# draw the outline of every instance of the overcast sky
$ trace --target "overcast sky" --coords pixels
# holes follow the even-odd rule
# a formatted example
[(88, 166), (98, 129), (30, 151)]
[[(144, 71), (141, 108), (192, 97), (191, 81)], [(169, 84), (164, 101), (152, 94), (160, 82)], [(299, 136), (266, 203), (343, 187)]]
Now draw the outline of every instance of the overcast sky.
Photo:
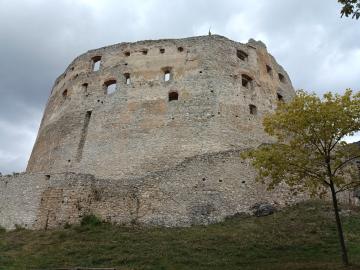
[(90, 49), (121, 42), (163, 38), (178, 38), (199, 35), (206, 35), (210, 26), (212, 33), (220, 34), (237, 41), (246, 42), (249, 38), (260, 39), (267, 45), (269, 51), (288, 72), (296, 89), (306, 89), (320, 94), (328, 90), (340, 92), (347, 88), (359, 91), (360, 87), (360, 21), (339, 17), (340, 7), (336, 0), (169, 0), (134, 0), (128, 1), (94, 0), (0, 0), (0, 172), (5, 173), (24, 171), (34, 143), (44, 108), (54, 81), (74, 58)]

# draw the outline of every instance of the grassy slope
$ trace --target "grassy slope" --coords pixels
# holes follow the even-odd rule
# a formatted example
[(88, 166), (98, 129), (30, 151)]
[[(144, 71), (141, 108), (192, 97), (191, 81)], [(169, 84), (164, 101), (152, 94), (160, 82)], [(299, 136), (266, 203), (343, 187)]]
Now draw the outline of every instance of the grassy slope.
[[(261, 218), (251, 217), (242, 217), (229, 219), (225, 222), (208, 226), (197, 226), (189, 228), (130, 228), (105, 224), (94, 226), (77, 226), (66, 229), (47, 231), (38, 231), (18, 230), (0, 233), (0, 269), (46, 269), (58, 267), (85, 266), (89, 267), (116, 266), (121, 269), (270, 269), (341, 269), (337, 235), (331, 206), (322, 204), (318, 202), (310, 202), (289, 208), (270, 216)], [(349, 269), (360, 269), (360, 214), (359, 209), (350, 216), (343, 218), (350, 259), (354, 266)]]

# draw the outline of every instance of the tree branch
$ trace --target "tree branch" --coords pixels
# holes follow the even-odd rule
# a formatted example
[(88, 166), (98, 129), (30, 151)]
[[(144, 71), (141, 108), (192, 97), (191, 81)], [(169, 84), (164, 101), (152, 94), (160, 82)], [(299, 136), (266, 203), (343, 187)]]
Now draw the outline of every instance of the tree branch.
[(341, 139), (342, 137), (343, 139), (344, 135), (341, 135), (341, 137), (340, 135), (338, 139), (336, 139), (335, 143), (331, 146), (330, 151), (334, 150), (333, 149)]
[[(316, 147), (320, 154), (324, 155), (324, 150), (321, 150), (317, 144), (315, 143), (317, 142), (312, 142), (312, 141), (311, 139), (311, 143)], [(321, 141), (318, 139), (320, 144), (322, 147), (323, 148)]]
[(322, 151), (319, 147), (316, 142), (313, 142), (313, 140), (310, 140), (313, 145), (317, 148), (320, 154), (324, 155), (325, 153), (325, 148), (320, 139), (317, 135), (317, 132), (314, 131), (312, 127), (312, 132), (310, 133), (314, 134), (322, 149)]
[(356, 188), (356, 187), (360, 186), (360, 181), (355, 181), (357, 182), (351, 182), (342, 186), (341, 188), (336, 191), (336, 193), (338, 193), (352, 188)]
[(343, 162), (337, 167), (335, 169), (332, 175), (335, 176), (336, 172), (343, 167), (349, 162), (354, 160), (358, 158), (360, 158), (360, 155), (356, 156), (355, 156)]
[(322, 181), (327, 185), (330, 186), (330, 183), (325, 180)]
[[(289, 162), (289, 165), (295, 167), (299, 169), (298, 172), (301, 173), (302, 173), (311, 177), (316, 178), (318, 179), (326, 182), (326, 181), (322, 175), (312, 171), (306, 168), (304, 168), (296, 164), (292, 163)], [(329, 186), (329, 183), (325, 183), (328, 184)]]

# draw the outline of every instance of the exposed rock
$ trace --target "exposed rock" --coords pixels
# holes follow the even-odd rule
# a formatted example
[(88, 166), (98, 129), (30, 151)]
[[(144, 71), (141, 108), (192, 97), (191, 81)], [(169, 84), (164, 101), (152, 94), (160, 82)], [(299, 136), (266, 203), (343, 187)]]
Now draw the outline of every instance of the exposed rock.
[(266, 202), (259, 202), (252, 206), (250, 209), (253, 213), (254, 215), (258, 217), (271, 215), (272, 214), (276, 211), (276, 208), (272, 205)]

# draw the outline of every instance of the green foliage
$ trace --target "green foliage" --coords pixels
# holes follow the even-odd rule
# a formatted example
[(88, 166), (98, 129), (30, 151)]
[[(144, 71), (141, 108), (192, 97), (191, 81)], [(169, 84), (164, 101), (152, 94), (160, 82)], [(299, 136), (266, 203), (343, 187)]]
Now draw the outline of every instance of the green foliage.
[(15, 225), (15, 230), (17, 231), (21, 231), (26, 229), (21, 225), (17, 224), (15, 224)]
[(69, 223), (67, 223), (64, 225), (64, 229), (68, 229), (72, 227), (71, 226)]
[(313, 195), (323, 195), (330, 191), (333, 204), (341, 251), (344, 265), (349, 264), (338, 206), (337, 193), (360, 186), (359, 172), (353, 161), (360, 158), (360, 146), (353, 144), (349, 145), (342, 141), (345, 136), (351, 135), (360, 130), (360, 93), (354, 94), (349, 88), (343, 95), (327, 93), (321, 99), (314, 94), (309, 94), (304, 91), (298, 91), (296, 96), (290, 103), (279, 103), (274, 114), (266, 116), (263, 123), (266, 132), (276, 138), (276, 143), (269, 145), (244, 153), (243, 157), (252, 159), (252, 163), (258, 172), (258, 179), (264, 181), (269, 180), (268, 186), (271, 189), (283, 181), (295, 190), (308, 190)]
[(296, 96), (290, 103), (279, 103), (278, 107), (274, 114), (269, 115), (264, 118), (263, 124), (266, 132), (277, 139), (276, 143), (263, 146), (243, 154), (243, 158), (251, 158), (254, 166), (259, 172), (258, 179), (262, 181), (268, 181), (270, 190), (281, 182), (285, 182), (295, 190), (309, 190), (313, 195), (317, 194), (322, 195), (332, 181), (339, 191), (352, 188), (360, 184), (356, 166), (351, 162), (360, 157), (360, 148), (354, 144), (347, 144), (341, 140), (347, 135), (351, 135), (360, 130), (360, 93), (354, 94), (349, 89), (343, 95), (328, 93), (321, 99), (314, 94), (309, 94), (304, 91), (298, 91)]
[[(110, 267), (127, 270), (133, 269), (142, 270), (159, 269), (216, 270), (237, 269), (248, 270), (252, 269), (265, 270), (344, 269), (338, 262), (336, 228), (333, 222), (331, 205), (317, 201), (303, 203), (277, 212), (270, 216), (260, 218), (254, 217), (234, 217), (224, 222), (207, 226), (195, 226), (187, 228), (159, 228), (125, 227), (108, 224), (89, 228), (80, 232), (76, 229), (82, 226), (73, 226), (68, 229), (37, 231), (24, 230), (20, 231), (9, 231), (0, 235), (0, 269), (12, 270), (31, 269), (49, 269), (87, 267), (92, 268)], [(354, 266), (345, 269), (359, 269), (360, 261), (360, 209), (355, 209), (343, 220), (349, 245), (349, 250)]]
[(103, 223), (101, 219), (100, 219), (96, 216), (92, 214), (91, 214), (83, 217), (81, 221), (81, 226), (86, 226), (90, 227), (94, 226), (93, 227), (101, 225)]
[(360, 0), (338, 0), (339, 3), (343, 5), (342, 9), (341, 10), (341, 17), (344, 16), (346, 17), (351, 16), (354, 18), (359, 19), (360, 17)]

